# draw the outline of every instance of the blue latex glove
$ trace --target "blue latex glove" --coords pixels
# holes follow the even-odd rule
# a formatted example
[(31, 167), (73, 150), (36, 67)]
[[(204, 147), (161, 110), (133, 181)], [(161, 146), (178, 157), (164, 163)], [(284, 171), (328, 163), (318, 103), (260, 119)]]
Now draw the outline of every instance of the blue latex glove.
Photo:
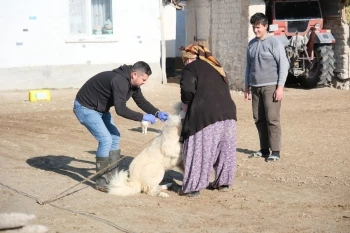
[(152, 124), (154, 124), (156, 121), (156, 119), (154, 115), (150, 114), (145, 114), (143, 117), (143, 121), (147, 121), (151, 123)]
[(166, 122), (164, 121), (168, 120), (169, 114), (165, 112), (159, 111), (157, 115), (157, 116), (162, 122)]

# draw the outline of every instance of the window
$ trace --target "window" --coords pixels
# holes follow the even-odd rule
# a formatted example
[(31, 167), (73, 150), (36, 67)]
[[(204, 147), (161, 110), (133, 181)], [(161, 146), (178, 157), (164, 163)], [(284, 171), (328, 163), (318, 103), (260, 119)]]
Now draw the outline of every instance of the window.
[(95, 36), (104, 35), (108, 36), (114, 34), (113, 25), (112, 0), (69, 0), (70, 34), (72, 36)]
[(296, 2), (298, 1), (288, 2), (282, 1), (284, 2), (276, 2), (275, 5), (275, 16), (276, 20), (297, 20), (318, 18), (322, 18), (320, 9), (318, 1)]

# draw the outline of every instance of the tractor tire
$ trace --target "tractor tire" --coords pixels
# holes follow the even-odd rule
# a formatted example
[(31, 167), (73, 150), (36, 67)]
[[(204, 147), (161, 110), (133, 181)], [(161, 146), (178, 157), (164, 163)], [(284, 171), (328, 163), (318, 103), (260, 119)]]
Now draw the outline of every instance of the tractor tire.
[(334, 52), (331, 45), (328, 44), (324, 45), (318, 45), (315, 49), (315, 61), (308, 73), (308, 75), (298, 77), (299, 82), (304, 88), (308, 88), (321, 87), (326, 85), (331, 82), (334, 75), (333, 72), (335, 68)]

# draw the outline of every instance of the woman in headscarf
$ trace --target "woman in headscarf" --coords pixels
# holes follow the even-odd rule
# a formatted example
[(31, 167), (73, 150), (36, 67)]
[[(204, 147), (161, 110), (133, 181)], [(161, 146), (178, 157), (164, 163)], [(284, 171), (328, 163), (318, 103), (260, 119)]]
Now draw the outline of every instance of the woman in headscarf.
[(185, 48), (181, 47), (184, 66), (180, 83), (181, 91), (181, 100), (183, 104), (183, 109), (187, 109), (186, 115), (184, 119), (182, 132), (183, 150), (184, 174), (182, 190), (179, 194), (190, 197), (196, 197), (200, 195), (199, 191), (208, 187), (210, 180), (211, 171), (214, 167), (215, 173), (215, 179), (209, 186), (220, 191), (227, 191), (232, 184), (236, 165), (236, 106), (230, 95), (227, 77), (221, 65), (204, 46), (191, 44)]

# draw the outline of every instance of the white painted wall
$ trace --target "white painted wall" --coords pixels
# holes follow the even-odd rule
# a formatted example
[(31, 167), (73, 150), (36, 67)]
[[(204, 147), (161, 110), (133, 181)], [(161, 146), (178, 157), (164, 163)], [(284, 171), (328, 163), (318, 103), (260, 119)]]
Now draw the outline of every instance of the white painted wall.
[[(263, 0), (250, 0), (249, 11), (249, 18), (256, 13), (260, 12), (265, 14), (265, 1)], [(250, 23), (248, 21), (248, 41), (249, 41), (255, 37), (255, 35), (252, 29), (252, 27)]]
[[(69, 0), (15, 0), (13, 1), (3, 1), (0, 8), (0, 27), (2, 31), (0, 39), (0, 89), (19, 89), (53, 87), (59, 88), (66, 87), (79, 87), (89, 78), (98, 72), (117, 67), (123, 64), (132, 64), (137, 61), (144, 60), (151, 65), (153, 71), (152, 80), (161, 79), (159, 62), (160, 56), (159, 1), (132, 0), (134, 1), (113, 0), (113, 11), (114, 35), (110, 37), (102, 36), (94, 39), (95, 43), (78, 42), (78, 39), (90, 40), (92, 38), (82, 37), (78, 38), (69, 36)], [(29, 30), (25, 33), (23, 29)]]
[(175, 57), (175, 50), (176, 30), (176, 9), (174, 6), (170, 5), (166, 5), (164, 8), (164, 35), (166, 42), (166, 57)]
[(177, 10), (176, 13), (176, 40), (175, 51), (176, 57), (181, 57), (181, 51), (178, 49), (182, 46), (186, 47), (187, 46), (186, 41), (186, 11), (185, 9), (183, 10)]

